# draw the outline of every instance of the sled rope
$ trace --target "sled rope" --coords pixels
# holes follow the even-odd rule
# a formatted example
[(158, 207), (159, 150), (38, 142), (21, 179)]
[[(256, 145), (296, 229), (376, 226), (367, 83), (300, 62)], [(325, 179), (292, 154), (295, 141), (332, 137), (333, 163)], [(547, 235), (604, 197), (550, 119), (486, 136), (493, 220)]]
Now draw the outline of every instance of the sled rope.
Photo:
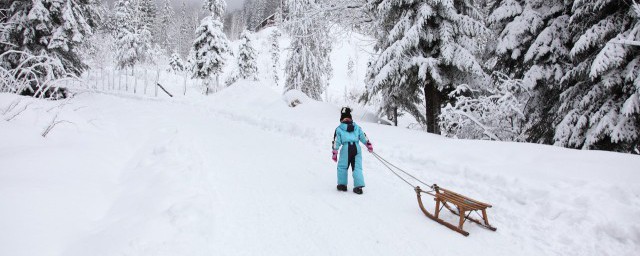
[(371, 152), (374, 157), (380, 161), (383, 165), (399, 178), (409, 185), (413, 188), (417, 187), (411, 183), (404, 178), (395, 171), (392, 169), (394, 168), (422, 184), (428, 187), (433, 188), (433, 185), (429, 185), (402, 169), (394, 165), (376, 153), (375, 152)]

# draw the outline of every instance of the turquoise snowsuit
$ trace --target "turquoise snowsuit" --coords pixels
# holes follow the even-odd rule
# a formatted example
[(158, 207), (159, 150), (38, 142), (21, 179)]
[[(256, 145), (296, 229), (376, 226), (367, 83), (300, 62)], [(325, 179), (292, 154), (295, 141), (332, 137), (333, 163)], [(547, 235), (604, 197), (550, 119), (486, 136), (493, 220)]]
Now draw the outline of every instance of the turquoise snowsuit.
[(348, 123), (341, 123), (336, 129), (334, 134), (333, 147), (334, 150), (340, 150), (337, 168), (337, 173), (338, 185), (348, 185), (348, 169), (350, 165), (353, 172), (354, 187), (364, 187), (365, 185), (362, 168), (362, 151), (358, 142), (365, 144), (369, 141), (366, 135), (359, 126), (354, 123), (356, 122), (351, 122), (353, 129), (351, 132)]

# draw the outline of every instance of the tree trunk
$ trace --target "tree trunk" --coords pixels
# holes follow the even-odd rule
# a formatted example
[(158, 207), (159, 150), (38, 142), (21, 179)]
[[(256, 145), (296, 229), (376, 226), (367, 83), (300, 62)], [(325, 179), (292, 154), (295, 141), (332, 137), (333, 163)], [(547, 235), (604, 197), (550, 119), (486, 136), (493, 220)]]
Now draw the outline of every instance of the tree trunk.
[(396, 107), (398, 106), (394, 107), (394, 111), (393, 115), (395, 116), (393, 116), (394, 122), (394, 126), (396, 126), (397, 128), (398, 124), (398, 107)]
[(427, 83), (424, 88), (425, 101), (426, 111), (426, 118), (427, 132), (430, 133), (439, 134), (439, 128), (437, 120), (439, 114), (440, 108), (440, 99), (437, 90), (433, 84)]

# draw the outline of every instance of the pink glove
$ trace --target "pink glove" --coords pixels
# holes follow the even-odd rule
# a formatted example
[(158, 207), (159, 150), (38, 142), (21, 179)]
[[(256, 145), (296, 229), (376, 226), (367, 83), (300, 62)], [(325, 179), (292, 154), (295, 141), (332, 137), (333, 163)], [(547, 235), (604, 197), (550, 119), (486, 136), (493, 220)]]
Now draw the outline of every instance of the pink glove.
[(373, 151), (373, 147), (371, 143), (369, 142), (367, 142), (366, 145), (367, 148), (370, 153), (374, 152)]
[(332, 160), (335, 162), (337, 162), (337, 158), (338, 152), (337, 150), (333, 150), (332, 153)]

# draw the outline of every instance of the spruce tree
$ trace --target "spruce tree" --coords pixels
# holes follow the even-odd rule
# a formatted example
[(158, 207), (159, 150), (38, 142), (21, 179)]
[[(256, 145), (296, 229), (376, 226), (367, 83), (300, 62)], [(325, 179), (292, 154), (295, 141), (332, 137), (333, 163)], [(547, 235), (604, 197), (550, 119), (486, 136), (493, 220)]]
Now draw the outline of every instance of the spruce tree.
[(149, 59), (151, 47), (151, 29), (148, 25), (144, 23), (144, 16), (141, 12), (141, 7), (136, 0), (132, 1), (126, 0), (120, 0), (116, 2), (114, 9), (117, 27), (116, 34), (116, 43), (118, 47), (116, 55), (117, 63), (120, 68), (133, 67), (138, 63)]
[[(94, 28), (99, 24), (99, 18), (96, 11), (97, 5), (96, 1), (92, 0), (62, 1), (32, 0), (21, 0), (17, 1), (0, 1), (0, 10), (3, 10), (5, 18), (0, 21), (8, 25), (0, 36), (0, 52), (14, 50), (36, 55), (45, 55), (60, 60), (66, 72), (79, 75), (88, 68), (80, 55), (79, 47), (92, 35)], [(16, 54), (7, 54), (5, 59), (0, 60), (0, 64), (13, 69), (22, 61), (24, 56)]]
[(190, 42), (192, 38), (191, 35), (193, 32), (192, 28), (191, 28), (187, 13), (187, 9), (185, 1), (182, 1), (182, 6), (181, 4), (180, 12), (177, 18), (178, 27), (177, 36), (177, 46), (179, 54), (184, 57), (188, 55), (191, 46)]
[(319, 101), (327, 85), (332, 72), (329, 56), (331, 49), (331, 43), (328, 31), (328, 26), (320, 20), (305, 16), (308, 11), (318, 7), (316, 0), (289, 0), (289, 6), (290, 14), (287, 26), (292, 39), (291, 40), (289, 55), (286, 64), (285, 70), (286, 74), (285, 91), (296, 89), (301, 91), (311, 98)]
[(250, 78), (257, 81), (257, 74), (258, 70), (256, 61), (257, 55), (256, 51), (251, 40), (250, 32), (246, 30), (241, 34), (241, 43), (239, 48), (238, 61), (239, 74), (240, 78), (245, 79)]
[(157, 17), (158, 10), (156, 5), (155, 0), (134, 0), (136, 5), (138, 6), (138, 11), (140, 18), (140, 22), (150, 28), (154, 27)]
[(182, 59), (177, 51), (174, 51), (171, 56), (169, 60), (169, 65), (172, 71), (177, 72), (181, 72), (185, 70), (185, 65)]
[(493, 57), (488, 62), (488, 68), (506, 75), (510, 78), (521, 80), (531, 96), (524, 110), (526, 121), (523, 125), (523, 134), (526, 141), (551, 144), (553, 136), (558, 106), (554, 103), (559, 100), (560, 88), (559, 84), (563, 73), (569, 68), (569, 14), (570, 8), (561, 0), (542, 1), (532, 0), (503, 0), (495, 3), (487, 20), (498, 36), (495, 45), (488, 54)]
[(204, 8), (210, 12), (210, 15), (204, 18), (196, 30), (196, 37), (193, 43), (190, 54), (191, 66), (192, 74), (193, 78), (205, 79), (205, 94), (208, 94), (210, 89), (210, 78), (212, 75), (216, 77), (216, 85), (219, 85), (219, 76), (226, 61), (225, 56), (229, 51), (229, 43), (225, 35), (222, 31), (222, 26), (221, 19), (227, 4), (222, 0), (206, 0)]
[(554, 137), (555, 145), (575, 148), (615, 150), (629, 152), (640, 146), (640, 83), (638, 78), (640, 73), (640, 48), (620, 43), (621, 40), (629, 39), (634, 40), (640, 39), (640, 26), (627, 2), (618, 1), (592, 0), (594, 1), (575, 1), (571, 9), (572, 13), (568, 25), (573, 28), (570, 36), (573, 40), (570, 55), (575, 65), (562, 77), (562, 92), (559, 102), (560, 122), (556, 128)]
[(399, 108), (409, 113), (425, 126), (429, 133), (439, 133), (437, 118), (442, 106), (441, 102), (453, 88), (459, 84), (473, 84), (482, 79), (485, 75), (478, 61), (478, 56), (483, 50), (483, 40), (478, 40), (488, 31), (482, 22), (478, 21), (471, 1), (437, 0), (370, 0), (368, 4), (369, 11), (376, 17), (376, 34), (377, 42), (375, 48), (377, 54), (368, 68), (367, 82), (368, 90), (364, 100), (371, 100), (379, 94), (382, 99), (380, 108), (381, 113), (393, 113)]
[(175, 38), (171, 38), (175, 35), (175, 28), (173, 23), (175, 14), (173, 8), (171, 4), (171, 0), (165, 0), (160, 13), (159, 18), (157, 29), (158, 40), (161, 47), (167, 52), (176, 47), (175, 42)]
[(278, 28), (275, 28), (269, 37), (270, 45), (271, 43), (270, 52), (271, 56), (272, 64), (273, 79), (276, 86), (280, 85), (279, 84), (279, 75), (278, 75), (280, 67), (280, 47), (279, 40), (282, 34)]

